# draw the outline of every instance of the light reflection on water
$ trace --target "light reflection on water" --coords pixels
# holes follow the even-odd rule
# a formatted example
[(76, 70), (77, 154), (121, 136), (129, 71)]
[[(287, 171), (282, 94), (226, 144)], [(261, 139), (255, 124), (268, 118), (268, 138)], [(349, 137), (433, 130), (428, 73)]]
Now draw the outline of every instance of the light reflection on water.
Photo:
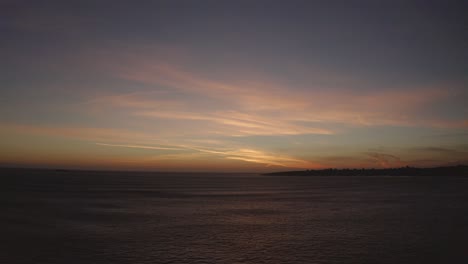
[(71, 172), (22, 170), (3, 173), (1, 188), (2, 192), (1, 243), (4, 248), (0, 254), (0, 263), (404, 263), (441, 263), (466, 261), (468, 240), (468, 180), (459, 178), (374, 177), (271, 177), (256, 175), (172, 174)]

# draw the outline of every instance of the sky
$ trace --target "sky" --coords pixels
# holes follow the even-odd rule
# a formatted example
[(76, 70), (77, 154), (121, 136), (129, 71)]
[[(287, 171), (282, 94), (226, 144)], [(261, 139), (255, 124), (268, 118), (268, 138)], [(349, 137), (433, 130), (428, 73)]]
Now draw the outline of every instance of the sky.
[(42, 1), (0, 0), (0, 166), (129, 170), (261, 172), (292, 169), (347, 168), (381, 168), (407, 166), (427, 167), (443, 165), (468, 164), (468, 6), (465, 1), (242, 1), (178, 1)]

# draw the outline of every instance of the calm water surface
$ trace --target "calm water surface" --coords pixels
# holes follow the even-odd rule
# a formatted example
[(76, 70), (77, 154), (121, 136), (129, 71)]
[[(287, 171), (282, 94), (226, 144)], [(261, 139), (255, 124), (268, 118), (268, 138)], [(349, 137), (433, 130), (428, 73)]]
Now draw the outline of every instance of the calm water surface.
[(85, 172), (33, 170), (5, 170), (1, 171), (0, 183), (0, 263), (248, 263), (468, 263), (468, 178), (440, 177), (436, 178), (408, 177), (295, 177), (263, 176), (252, 174), (197, 174)]

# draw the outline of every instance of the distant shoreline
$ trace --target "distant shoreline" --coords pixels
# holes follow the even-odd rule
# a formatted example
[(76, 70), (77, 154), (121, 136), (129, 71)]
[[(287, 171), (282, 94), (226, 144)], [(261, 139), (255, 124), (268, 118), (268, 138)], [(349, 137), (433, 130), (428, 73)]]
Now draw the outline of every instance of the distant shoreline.
[(403, 167), (397, 168), (375, 169), (335, 169), (333, 168), (317, 170), (288, 171), (268, 173), (265, 173), (261, 175), (274, 176), (435, 176), (454, 177), (452, 176), (461, 177), (468, 177), (468, 166), (464, 165), (458, 165), (456, 166), (450, 166), (427, 168)]

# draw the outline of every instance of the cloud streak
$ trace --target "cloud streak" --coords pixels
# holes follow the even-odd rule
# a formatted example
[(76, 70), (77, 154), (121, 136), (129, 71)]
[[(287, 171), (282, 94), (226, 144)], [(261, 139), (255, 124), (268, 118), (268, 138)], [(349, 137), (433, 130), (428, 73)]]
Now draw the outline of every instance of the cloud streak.
[[(96, 143), (96, 145), (110, 147), (134, 148), (156, 150), (187, 150), (219, 157), (230, 160), (238, 160), (253, 163), (258, 163), (267, 166), (276, 166), (290, 168), (316, 168), (321, 166), (318, 164), (303, 160), (290, 157), (284, 155), (280, 155), (252, 149), (244, 149), (246, 148), (224, 150), (188, 145), (179, 145), (172, 147), (164, 147), (154, 146), (138, 145), (116, 144), (112, 144)], [(196, 153), (190, 152), (188, 153), (170, 154), (168, 155), (154, 156), (152, 160), (168, 160), (172, 159), (177, 160), (189, 158), (193, 158)]]
[[(288, 80), (277, 81), (275, 77), (253, 72), (246, 78), (233, 78), (230, 72), (221, 76), (200, 71), (186, 63), (158, 55), (150, 56), (110, 52), (112, 56), (85, 58), (87, 62), (96, 62), (95, 71), (117, 81), (119, 92), (112, 89), (97, 88), (80, 91), (89, 94), (87, 99), (73, 107), (80, 119), (96, 120), (94, 125), (87, 121), (84, 125), (50, 125), (0, 124), (0, 128), (22, 134), (31, 134), (52, 137), (64, 137), (88, 141), (98, 147), (137, 149), (153, 151), (143, 158), (161, 166), (167, 161), (173, 162), (184, 161), (193, 165), (192, 159), (217, 160), (286, 168), (319, 168), (344, 164), (351, 166), (372, 166), (389, 167), (407, 164), (416, 159), (407, 159), (403, 156), (376, 152), (363, 153), (362, 149), (354, 149), (354, 155), (328, 158), (320, 153), (314, 153), (310, 145), (306, 154), (301, 145), (309, 144), (307, 140), (315, 137), (314, 144), (332, 145), (338, 152), (342, 151), (334, 140), (340, 138), (340, 142), (346, 142), (347, 132), (355, 128), (394, 127), (408, 127), (421, 129), (467, 129), (466, 117), (447, 119), (428, 114), (432, 106), (449, 102), (461, 93), (458, 89), (447, 89), (443, 86), (397, 88), (360, 91), (355, 83), (339, 88), (327, 89), (309, 84), (296, 85)], [(425, 149), (420, 156), (427, 156), (431, 153), (455, 154), (441, 149)], [(290, 139), (311, 136), (294, 146)], [(137, 165), (139, 160), (128, 157)], [(138, 89), (128, 89), (127, 85)], [(256, 143), (251, 138), (259, 139)]]
[[(213, 121), (219, 124), (235, 124), (241, 127), (249, 126), (255, 127), (257, 122), (241, 122), (231, 119), (222, 119), (221, 115), (229, 116), (234, 113), (271, 124), (268, 128), (282, 133), (283, 127), (290, 132), (284, 134), (334, 133), (323, 126), (327, 124), (341, 124), (355, 126), (383, 126), (466, 127), (466, 120), (446, 120), (423, 114), (425, 109), (429, 108), (434, 104), (458, 95), (459, 92), (448, 91), (444, 85), (428, 87), (397, 87), (393, 89), (377, 89), (365, 92), (345, 87), (327, 90), (322, 87), (299, 87), (287, 82), (276, 82), (273, 78), (266, 76), (250, 76), (248, 80), (223, 80), (166, 62), (162, 62), (156, 58), (148, 59), (137, 56), (129, 57), (116, 64), (125, 66), (111, 68), (111, 73), (123, 79), (148, 85), (154, 87), (146, 93), (124, 95), (118, 95), (106, 103), (116, 106), (131, 108), (139, 115), (167, 118)], [(295, 121), (321, 123), (313, 129), (304, 126), (298, 127)], [(152, 93), (172, 93), (181, 96), (169, 99)], [(248, 134), (253, 134), (250, 129)]]
[(115, 144), (100, 143), (94, 143), (99, 146), (115, 147), (132, 148), (142, 149), (159, 150), (181, 150), (181, 148), (167, 147), (152, 146), (136, 145)]

